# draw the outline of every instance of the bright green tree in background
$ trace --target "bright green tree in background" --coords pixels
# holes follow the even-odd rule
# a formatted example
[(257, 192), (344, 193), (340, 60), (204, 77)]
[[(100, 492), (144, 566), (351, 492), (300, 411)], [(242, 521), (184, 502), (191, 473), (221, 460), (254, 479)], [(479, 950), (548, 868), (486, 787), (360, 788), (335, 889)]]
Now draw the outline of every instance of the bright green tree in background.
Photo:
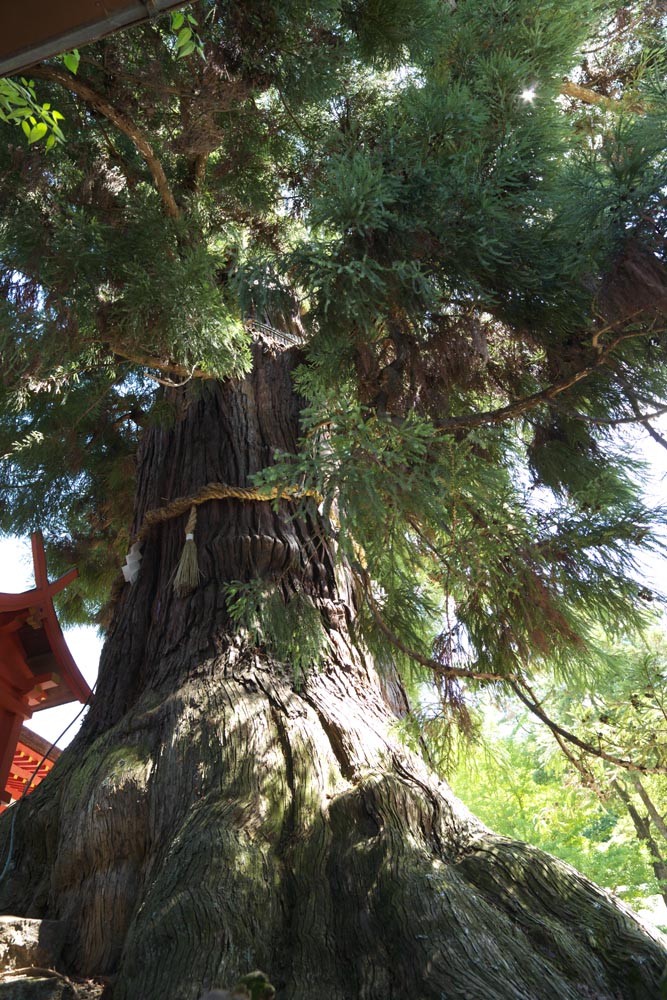
[(618, 893), (635, 907), (640, 907), (647, 897), (661, 891), (649, 868), (649, 861), (637, 842), (632, 828), (608, 796), (605, 807), (572, 777), (561, 759), (550, 757), (544, 761), (545, 752), (534, 732), (524, 733), (518, 726), (503, 735), (489, 727), (488, 737), (490, 745), (476, 754), (470, 754), (464, 768), (451, 779), (453, 787), (474, 812), (494, 829), (508, 836), (516, 836), (549, 852), (572, 864), (599, 884)]
[[(617, 892), (634, 906), (641, 906), (648, 896), (667, 894), (667, 785), (664, 774), (667, 746), (666, 659), (664, 631), (656, 627), (643, 647), (622, 641), (611, 650), (607, 670), (597, 674), (595, 685), (573, 690), (562, 687), (542, 692), (541, 705), (550, 705), (550, 720), (583, 742), (580, 747), (552, 732), (532, 716), (506, 703), (501, 711), (486, 702), (481, 742), (476, 748), (465, 746), (465, 761), (453, 776), (453, 786), (474, 811), (497, 831), (518, 836), (570, 862), (597, 882)], [(582, 744), (632, 764), (622, 768), (585, 751)]]

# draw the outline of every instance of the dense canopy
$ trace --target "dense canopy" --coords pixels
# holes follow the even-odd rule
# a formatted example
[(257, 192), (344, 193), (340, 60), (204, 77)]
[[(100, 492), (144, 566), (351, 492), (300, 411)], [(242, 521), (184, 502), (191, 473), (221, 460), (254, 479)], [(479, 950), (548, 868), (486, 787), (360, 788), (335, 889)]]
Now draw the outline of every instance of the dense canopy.
[[(299, 454), (278, 456), (257, 482), (304, 492), (303, 505), (319, 503), (363, 597), (357, 628), (375, 649), (434, 671), (447, 700), (457, 703), (457, 677), (522, 680), (546, 661), (561, 669), (594, 661), (596, 629), (640, 624), (651, 595), (635, 574), (635, 554), (651, 545), (656, 513), (644, 508), (633, 463), (619, 451), (618, 425), (646, 422), (665, 405), (665, 122), (666, 99), (660, 6), (465, 0), (219, 2), (203, 2), (85, 49), (76, 73), (55, 59), (32, 71), (38, 97), (64, 114), (65, 144), (30, 143), (11, 121), (2, 124), (0, 148), (0, 346), (3, 370), (0, 436), (3, 531), (23, 532), (40, 525), (61, 560), (81, 565), (81, 586), (64, 611), (77, 619), (104, 605), (130, 541), (135, 453), (145, 428), (175, 419), (173, 387), (195, 400), (211, 379), (229, 379), (248, 371), (253, 320), (304, 338), (297, 388), (306, 399)], [(272, 608), (247, 580), (233, 592), (238, 618)]]

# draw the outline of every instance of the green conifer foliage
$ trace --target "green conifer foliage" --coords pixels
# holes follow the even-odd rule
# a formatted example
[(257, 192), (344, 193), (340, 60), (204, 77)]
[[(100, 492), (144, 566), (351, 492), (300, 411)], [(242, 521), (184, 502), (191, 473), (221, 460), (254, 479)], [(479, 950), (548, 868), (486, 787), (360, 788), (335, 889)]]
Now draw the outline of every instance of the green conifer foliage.
[[(301, 450), (266, 470), (263, 482), (297, 483), (322, 496), (331, 530), (357, 578), (363, 639), (436, 677), (446, 698), (456, 680), (522, 678), (547, 660), (565, 673), (595, 655), (594, 626), (641, 625), (643, 604), (634, 558), (655, 544), (650, 528), (662, 515), (643, 507), (633, 465), (618, 450), (613, 425), (643, 419), (663, 406), (667, 390), (665, 355), (665, 81), (654, 43), (659, 22), (638, 8), (628, 22), (609, 4), (413, 0), (396, 3), (291, 0), (201, 3), (192, 6), (202, 51), (179, 59), (169, 18), (107, 38), (83, 51), (76, 77), (54, 61), (34, 68), (36, 85), (66, 116), (67, 143), (53, 150), (27, 145), (10, 123), (0, 124), (0, 348), (3, 374), (0, 407), (2, 531), (24, 532), (40, 525), (60, 560), (80, 562), (82, 586), (67, 592), (69, 617), (84, 616), (104, 601), (130, 538), (133, 460), (144, 427), (174, 418), (165, 385), (197, 394), (204, 379), (240, 376), (250, 365), (248, 318), (306, 331), (298, 388), (307, 400)], [(563, 92), (563, 77), (602, 88), (601, 103), (576, 104)]]

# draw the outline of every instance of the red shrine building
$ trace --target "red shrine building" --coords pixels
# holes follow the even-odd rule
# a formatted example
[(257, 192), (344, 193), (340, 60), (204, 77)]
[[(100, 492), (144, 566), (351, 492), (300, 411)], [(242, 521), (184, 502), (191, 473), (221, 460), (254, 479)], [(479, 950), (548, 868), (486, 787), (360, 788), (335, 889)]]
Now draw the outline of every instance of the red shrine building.
[[(28, 786), (31, 792), (50, 771), (61, 753), (57, 747), (51, 746), (49, 742), (30, 730), (22, 725), (4, 790), (8, 794), (11, 801), (19, 800)], [(0, 802), (0, 812), (7, 808), (6, 802)]]
[(78, 575), (75, 568), (54, 582), (49, 582), (42, 536), (39, 532), (31, 535), (35, 582), (35, 589), (16, 594), (0, 594), (0, 809), (20, 796), (36, 770), (31, 787), (39, 783), (52, 767), (58, 754), (50, 753), (40, 765), (44, 752), (43, 741), (24, 727), (24, 722), (32, 716), (33, 712), (75, 701), (84, 703), (91, 697), (91, 689), (81, 674), (67, 646), (58, 622), (52, 599)]

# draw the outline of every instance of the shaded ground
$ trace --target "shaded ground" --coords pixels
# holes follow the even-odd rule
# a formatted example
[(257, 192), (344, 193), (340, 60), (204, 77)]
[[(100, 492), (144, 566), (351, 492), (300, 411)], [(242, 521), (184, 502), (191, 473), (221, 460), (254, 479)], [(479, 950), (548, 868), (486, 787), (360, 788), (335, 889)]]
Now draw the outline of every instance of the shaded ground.
[[(4, 973), (0, 973), (0, 1000), (103, 1000), (108, 983), (99, 980), (85, 979), (74, 977), (67, 977), (53, 970), (33, 968)], [(106, 996), (112, 995), (107, 991)]]

